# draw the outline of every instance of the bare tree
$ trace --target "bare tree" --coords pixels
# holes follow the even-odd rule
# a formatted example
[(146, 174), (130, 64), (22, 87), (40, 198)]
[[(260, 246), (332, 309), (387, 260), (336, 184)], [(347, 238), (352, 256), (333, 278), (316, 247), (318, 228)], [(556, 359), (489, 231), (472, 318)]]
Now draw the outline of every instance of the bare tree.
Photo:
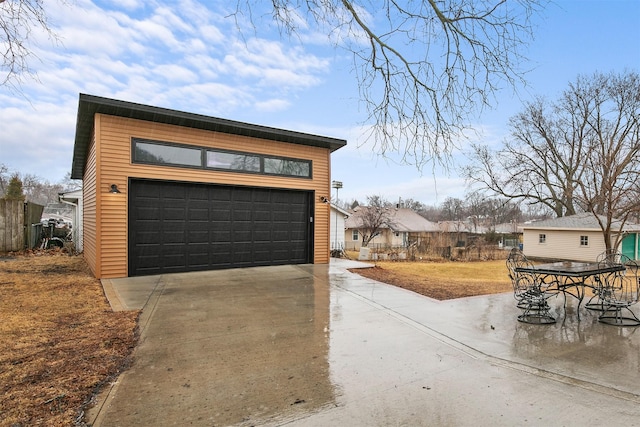
[(578, 197), (585, 210), (594, 214), (598, 221), (605, 239), (606, 249), (617, 248), (623, 237), (622, 229), (629, 219), (640, 212), (640, 75), (635, 72), (622, 75), (595, 75), (591, 80), (582, 78), (573, 86), (576, 93), (588, 93), (592, 95), (590, 106), (582, 111), (586, 118), (590, 150), (585, 159), (585, 170), (577, 184), (579, 191)]
[(566, 89), (559, 101), (550, 104), (540, 98), (527, 105), (523, 111), (510, 120), (512, 140), (506, 142), (503, 149), (494, 153), (486, 147), (476, 146), (473, 157), (475, 161), (465, 169), (465, 177), (484, 188), (507, 198), (524, 200), (531, 204), (547, 206), (559, 217), (583, 211), (593, 213), (600, 223), (607, 248), (616, 247), (620, 237), (619, 231), (631, 214), (638, 213), (640, 206), (640, 151), (640, 77), (637, 72), (626, 72), (622, 74), (595, 74), (589, 77), (581, 76)]
[(24, 192), (27, 200), (31, 202), (45, 206), (49, 203), (58, 203), (58, 195), (65, 190), (61, 183), (52, 183), (42, 178), (32, 174), (24, 174), (22, 177)]
[(359, 206), (354, 216), (357, 222), (357, 227), (362, 236), (362, 246), (366, 246), (378, 235), (382, 228), (389, 226), (392, 220), (394, 210), (391, 207), (389, 202), (379, 196), (367, 196), (367, 206)]
[(449, 197), (441, 204), (441, 219), (449, 221), (463, 221), (467, 214), (467, 210), (464, 201), (460, 199), (456, 198)]
[(5, 164), (1, 163), (0, 164), (0, 196), (4, 195), (6, 191), (10, 179), (9, 168)]
[(585, 145), (584, 136), (586, 124), (584, 120), (577, 120), (573, 94), (568, 90), (559, 103), (550, 106), (544, 99), (539, 98), (526, 105), (523, 111), (510, 119), (511, 137), (499, 152), (495, 153), (485, 146), (473, 145), (473, 162), (465, 168), (464, 173), (468, 179), (501, 196), (511, 199), (525, 199), (530, 203), (544, 205), (558, 217), (575, 214), (575, 187), (582, 171), (581, 163), (589, 150)]
[(0, 46), (2, 57), (2, 64), (0, 68), (0, 84), (15, 88), (20, 83), (24, 76), (35, 76), (29, 64), (35, 55), (31, 43), (31, 37), (34, 30), (39, 29), (44, 31), (50, 39), (58, 40), (50, 26), (44, 7), (44, 0), (0, 0)]
[(83, 182), (82, 180), (74, 179), (71, 178), (71, 172), (67, 172), (64, 177), (59, 183), (60, 185), (63, 189), (63, 191), (68, 192), (76, 190), (82, 189)]
[(301, 28), (316, 28), (327, 31), (336, 44), (352, 53), (361, 99), (368, 112), (367, 124), (371, 126), (369, 137), (375, 144), (374, 150), (383, 155), (399, 153), (405, 163), (414, 164), (420, 168), (435, 161), (447, 165), (457, 139), (463, 135), (471, 118), (495, 101), (494, 95), (505, 83), (513, 88), (524, 79), (521, 64), (527, 60), (522, 54), (532, 35), (531, 16), (541, 10), (547, 0), (456, 0), (401, 2), (386, 0), (379, 2), (359, 2), (355, 0), (275, 0), (269, 3), (269, 10), (262, 9), (264, 3), (253, 0), (237, 0), (235, 16), (239, 19), (247, 14), (253, 22), (255, 17), (268, 12), (287, 34), (298, 35)]

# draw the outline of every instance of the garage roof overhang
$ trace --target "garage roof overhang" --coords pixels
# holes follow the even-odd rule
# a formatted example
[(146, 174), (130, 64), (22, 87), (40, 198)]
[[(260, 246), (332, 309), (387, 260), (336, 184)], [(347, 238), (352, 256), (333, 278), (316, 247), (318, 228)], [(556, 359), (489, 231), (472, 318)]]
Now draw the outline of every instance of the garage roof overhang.
[(94, 115), (97, 113), (192, 128), (289, 143), (325, 148), (332, 152), (346, 145), (346, 140), (273, 128), (196, 114), (95, 96), (80, 93), (79, 100), (71, 175), (71, 179), (82, 179), (94, 123)]

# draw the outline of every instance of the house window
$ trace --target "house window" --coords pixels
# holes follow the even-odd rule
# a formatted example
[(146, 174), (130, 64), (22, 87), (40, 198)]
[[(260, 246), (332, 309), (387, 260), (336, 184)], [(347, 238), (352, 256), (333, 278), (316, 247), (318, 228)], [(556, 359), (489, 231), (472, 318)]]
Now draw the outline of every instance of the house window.
[(354, 241), (358, 241), (359, 239), (359, 234), (358, 230), (353, 230), (352, 233), (352, 240)]
[(580, 237), (580, 246), (583, 247), (589, 246), (589, 243), (588, 236), (583, 236), (585, 235), (581, 236)]
[(539, 234), (539, 243), (542, 244), (546, 243), (546, 234)]

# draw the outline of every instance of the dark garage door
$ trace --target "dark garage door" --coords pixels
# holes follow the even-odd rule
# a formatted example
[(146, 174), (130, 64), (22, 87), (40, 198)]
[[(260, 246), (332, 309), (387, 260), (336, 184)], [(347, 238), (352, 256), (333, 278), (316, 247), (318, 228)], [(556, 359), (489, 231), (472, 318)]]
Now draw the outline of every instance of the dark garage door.
[(310, 263), (312, 251), (311, 214), (312, 192), (304, 191), (138, 180), (132, 180), (129, 193), (129, 276), (256, 266)]

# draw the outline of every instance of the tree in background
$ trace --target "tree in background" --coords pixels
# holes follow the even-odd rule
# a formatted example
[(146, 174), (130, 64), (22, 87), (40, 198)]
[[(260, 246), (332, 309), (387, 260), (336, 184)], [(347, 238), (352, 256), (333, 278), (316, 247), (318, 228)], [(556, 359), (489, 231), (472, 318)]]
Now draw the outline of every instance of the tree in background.
[(71, 191), (82, 188), (82, 181), (78, 180), (72, 180), (69, 172), (60, 182), (54, 183), (32, 174), (11, 173), (9, 167), (0, 162), (0, 196), (7, 194), (10, 182), (13, 177), (17, 177), (20, 180), (23, 193), (26, 199), (30, 202), (45, 206), (50, 203), (57, 203), (59, 193), (67, 191)]
[(362, 246), (366, 247), (379, 233), (382, 228), (389, 225), (392, 218), (393, 211), (391, 208), (391, 203), (380, 196), (367, 196), (367, 206), (359, 206), (357, 211), (354, 217), (357, 217), (358, 224), (357, 228), (362, 236)]
[(495, 94), (505, 85), (513, 87), (524, 80), (521, 64), (526, 61), (523, 54), (532, 35), (531, 17), (540, 11), (547, 0), (455, 0), (400, 2), (385, 0), (378, 2), (361, 2), (353, 0), (275, 0), (267, 4), (254, 0), (237, 0), (235, 16), (239, 23), (247, 16), (256, 30), (260, 27), (256, 21), (258, 16), (271, 16), (286, 34), (304, 39), (302, 29), (327, 34), (332, 41), (352, 54), (361, 100), (368, 113), (369, 138), (375, 143), (374, 150), (380, 154), (399, 153), (403, 161), (421, 168), (436, 161), (447, 164), (455, 145), (481, 110), (495, 102)]
[(635, 70), (623, 73), (595, 74), (591, 76), (581, 76), (565, 90), (559, 100), (551, 103), (541, 97), (526, 105), (523, 111), (510, 120), (511, 138), (502, 149), (495, 152), (484, 146), (475, 146), (471, 165), (465, 169), (466, 178), (484, 189), (504, 197), (546, 207), (559, 217), (580, 212), (591, 212), (599, 221), (607, 249), (617, 246), (621, 237), (619, 232), (630, 217), (640, 212), (640, 76)]
[(25, 201), (25, 196), (23, 190), (23, 185), (21, 180), (17, 174), (14, 174), (10, 179), (7, 186), (6, 191), (3, 197), (6, 200), (16, 200)]
[(5, 194), (8, 183), (10, 178), (9, 169), (5, 164), (0, 163), (0, 196)]
[(621, 75), (611, 75), (595, 74), (592, 79), (580, 78), (573, 87), (573, 91), (580, 96), (576, 103), (579, 107), (578, 111), (586, 117), (588, 152), (580, 179), (576, 183), (578, 201), (581, 209), (594, 214), (603, 232), (607, 251), (618, 247), (623, 237), (621, 231), (627, 221), (640, 213), (640, 73), (628, 73)]

